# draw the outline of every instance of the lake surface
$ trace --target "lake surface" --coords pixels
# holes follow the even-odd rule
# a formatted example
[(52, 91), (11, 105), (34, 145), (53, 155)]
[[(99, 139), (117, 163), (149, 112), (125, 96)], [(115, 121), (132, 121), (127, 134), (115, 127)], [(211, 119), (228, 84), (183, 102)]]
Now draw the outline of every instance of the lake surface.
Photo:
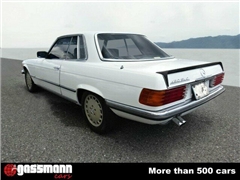
[[(165, 51), (169, 54), (174, 56), (177, 58), (185, 59), (189, 59), (212, 62), (221, 61), (223, 64), (225, 72), (225, 77), (223, 83), (224, 85), (235, 86), (240, 87), (240, 49), (162, 49)], [(0, 57), (12, 59), (21, 60), (27, 59), (36, 58), (36, 55), (37, 51), (46, 51), (49, 49), (47, 48), (31, 48), (33, 49), (24, 48), (20, 49), (15, 48), (11, 49), (0, 49), (1, 50), (0, 55)]]

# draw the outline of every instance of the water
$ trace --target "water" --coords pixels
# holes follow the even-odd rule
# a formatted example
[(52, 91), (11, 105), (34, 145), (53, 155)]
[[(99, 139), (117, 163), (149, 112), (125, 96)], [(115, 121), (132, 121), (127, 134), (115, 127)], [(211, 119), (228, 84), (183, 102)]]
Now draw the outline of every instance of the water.
[(167, 53), (173, 55), (178, 58), (188, 59), (192, 59), (202, 61), (215, 62), (219, 61), (223, 63), (224, 71), (225, 71), (225, 75), (223, 83), (224, 85), (235, 86), (240, 87), (240, 49), (164, 49)]
[[(165, 51), (169, 54), (170, 54), (178, 58), (187, 59), (191, 59), (196, 60), (213, 62), (220, 61), (223, 63), (225, 73), (225, 77), (223, 83), (224, 85), (235, 86), (240, 87), (240, 49), (162, 49)], [(1, 49), (0, 57), (8, 58), (11, 59), (22, 60), (27, 59), (36, 58), (36, 55), (37, 51), (48, 51), (48, 48), (37, 48), (39, 49), (34, 48), (30, 49), (26, 48), (21, 48), (23, 49)]]
[(1, 49), (0, 57), (12, 59), (21, 60), (36, 58), (37, 58), (37, 51), (47, 51), (50, 49), (48, 48), (37, 48), (39, 49), (35, 48), (8, 48), (4, 49)]

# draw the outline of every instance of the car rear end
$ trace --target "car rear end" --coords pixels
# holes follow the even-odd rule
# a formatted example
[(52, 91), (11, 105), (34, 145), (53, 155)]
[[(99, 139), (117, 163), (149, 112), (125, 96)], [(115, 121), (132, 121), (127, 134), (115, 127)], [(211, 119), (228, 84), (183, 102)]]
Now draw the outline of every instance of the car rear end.
[[(216, 62), (212, 63), (192, 60), (178, 59), (165, 53), (162, 49), (142, 35), (137, 34), (119, 33), (100, 33), (95, 35), (96, 46), (100, 58), (105, 66), (109, 66), (109, 74), (113, 74), (113, 76), (107, 76), (105, 79), (114, 84), (114, 92), (110, 91), (105, 95), (106, 103), (112, 110), (116, 114), (122, 117), (133, 120), (149, 124), (164, 124), (172, 120), (179, 125), (184, 124), (183, 116), (221, 94), (225, 88), (221, 85), (224, 77), (224, 70), (221, 62)], [(117, 71), (116, 67), (120, 67)], [(111, 72), (114, 68), (115, 72)]]
[[(116, 114), (125, 118), (131, 119), (137, 121), (149, 124), (165, 124), (172, 120), (181, 127), (185, 122), (183, 116), (194, 110), (204, 104), (213, 99), (225, 91), (224, 87), (222, 86), (222, 82), (224, 78), (224, 72), (223, 67), (221, 62), (216, 62), (214, 63), (204, 63), (197, 65), (181, 67), (164, 71), (157, 71), (154, 73), (156, 77), (161, 75), (164, 82), (159, 82), (159, 84), (164, 83), (166, 88), (162, 89), (154, 88), (148, 88), (142, 87), (138, 97), (138, 106), (129, 106), (125, 104), (121, 104), (110, 101), (107, 101), (108, 104)], [(177, 60), (173, 63), (180, 63), (185, 61)], [(141, 71), (141, 67), (137, 69)], [(157, 65), (155, 65), (156, 70), (157, 69)]]
[(183, 120), (181, 117), (189, 112), (219, 95), (224, 92), (224, 88), (221, 84), (224, 78), (224, 72), (223, 67), (221, 62), (217, 62), (213, 63), (210, 63), (199, 65), (181, 68), (157, 73), (161, 74), (164, 78), (166, 84), (168, 88), (165, 90), (156, 91), (147, 89), (143, 89), (140, 95), (139, 100), (140, 103), (150, 106), (158, 106), (156, 107), (166, 106), (166, 109), (160, 110), (157, 116), (152, 116), (152, 118), (157, 119), (166, 119), (172, 117), (175, 122), (179, 125), (183, 125)]

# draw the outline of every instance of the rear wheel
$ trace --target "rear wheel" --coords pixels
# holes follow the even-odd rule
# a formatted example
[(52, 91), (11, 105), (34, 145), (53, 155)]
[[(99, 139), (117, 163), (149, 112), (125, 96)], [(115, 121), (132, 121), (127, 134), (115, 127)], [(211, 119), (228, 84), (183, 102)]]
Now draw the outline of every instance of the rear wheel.
[(89, 92), (85, 92), (83, 95), (82, 100), (82, 107), (83, 113), (88, 124), (91, 129), (95, 132), (101, 134), (105, 133), (111, 130), (114, 124), (114, 117), (115, 117), (114, 113), (110, 110), (108, 106), (106, 106), (105, 102), (102, 98), (95, 94)]
[(25, 81), (28, 91), (33, 92), (35, 92), (37, 90), (37, 86), (33, 81), (30, 74), (26, 69), (25, 71)]

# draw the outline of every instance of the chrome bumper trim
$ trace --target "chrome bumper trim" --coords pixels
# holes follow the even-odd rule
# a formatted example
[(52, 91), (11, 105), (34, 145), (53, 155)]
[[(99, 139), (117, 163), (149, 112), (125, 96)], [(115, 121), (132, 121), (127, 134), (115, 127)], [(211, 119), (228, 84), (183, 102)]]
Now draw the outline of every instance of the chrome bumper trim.
[(111, 108), (127, 113), (141, 117), (153, 120), (159, 121), (168, 119), (176, 116), (177, 114), (178, 116), (181, 115), (183, 113), (195, 108), (207, 102), (216, 97), (225, 91), (225, 89), (223, 86), (219, 86), (218, 88), (211, 91), (209, 95), (199, 100), (197, 100), (189, 102), (176, 106), (162, 110), (158, 111), (151, 111), (138, 108), (123, 104), (108, 100), (106, 100), (106, 104)]

